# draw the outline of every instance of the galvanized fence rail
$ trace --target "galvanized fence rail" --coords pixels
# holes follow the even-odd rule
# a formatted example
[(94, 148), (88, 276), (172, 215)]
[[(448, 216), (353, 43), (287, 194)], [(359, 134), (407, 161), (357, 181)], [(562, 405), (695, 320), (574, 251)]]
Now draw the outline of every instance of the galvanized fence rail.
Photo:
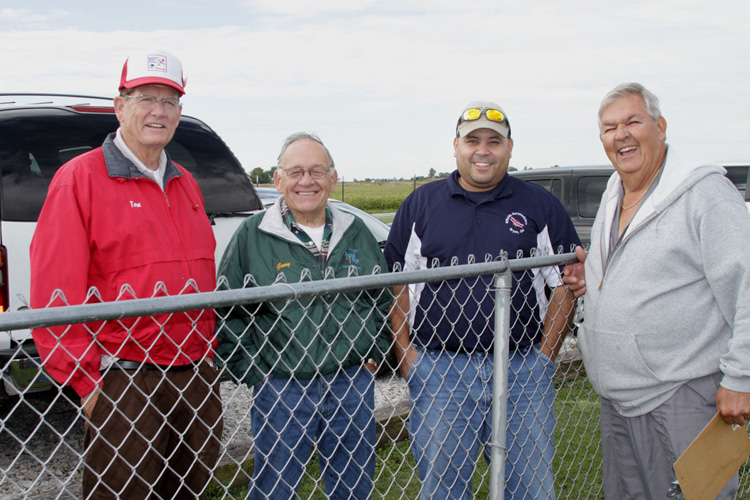
[[(254, 478), (254, 469), (264, 463), (283, 483), (301, 498), (325, 498), (326, 490), (350, 491), (352, 498), (363, 497), (359, 492), (365, 484), (368, 498), (417, 499), (423, 486), (419, 472), (435, 462), (415, 459), (414, 434), (435, 424), (409, 400), (424, 395), (416, 378), (456, 384), (440, 370), (458, 370), (459, 377), (475, 383), (473, 366), (494, 365), (494, 380), (500, 382), (476, 397), (492, 400), (481, 408), (498, 407), (490, 419), (494, 429), (478, 446), (471, 440), (472, 428), (463, 430), (450, 454), (466, 456), (471, 472), (471, 495), (475, 498), (502, 498), (504, 487), (513, 493), (518, 486), (513, 480), (505, 484), (505, 469), (519, 463), (518, 451), (533, 448), (532, 429), (523, 427), (512, 432), (499, 431), (514, 422), (523, 421), (510, 405), (506, 416), (504, 401), (517, 377), (506, 337), (496, 333), (519, 326), (518, 303), (537, 307), (539, 298), (514, 285), (521, 279), (537, 276), (540, 269), (576, 261), (573, 254), (497, 260), (416, 271), (388, 273), (253, 287), (250, 278), (246, 288), (3, 313), (0, 317), (0, 332), (85, 323), (93, 336), (106, 322), (115, 322), (132, 328), (133, 319), (156, 321), (167, 330), (170, 319), (188, 311), (217, 310), (217, 332), (227, 331), (232, 318), (247, 316), (247, 329), (218, 335), (225, 341), (235, 335), (238, 344), (227, 355), (260, 363), (260, 357), (300, 346), (272, 344), (282, 327), (294, 334), (323, 328), (311, 319), (320, 303), (332, 311), (344, 304), (351, 312), (341, 317), (323, 316), (321, 321), (351, 330), (354, 323), (361, 326), (349, 336), (390, 334), (389, 312), (378, 307), (394, 287), (431, 285), (421, 290), (472, 288), (494, 303), (493, 315), (485, 316), (478, 308), (473, 324), (493, 324), (496, 332), (494, 359), (461, 353), (463, 366), (452, 352), (447, 367), (428, 368), (427, 354), (422, 351), (407, 384), (393, 361), (380, 363), (376, 377), (362, 379), (362, 370), (317, 373), (313, 378), (292, 375), (287, 382), (279, 376), (273, 388), (267, 376), (250, 388), (225, 367), (222, 372), (223, 429), (219, 457), (211, 463), (195, 463), (212, 471), (210, 482), (194, 495), (207, 499), (245, 498), (250, 490), (263, 488)], [(84, 470), (92, 471), (83, 438), (86, 422), (77, 395), (50, 382), (31, 358), (19, 363), (5, 362), (1, 368), (4, 382), (25, 386), (17, 396), (0, 400), (0, 499), (29, 498), (83, 498), (81, 480)], [(540, 498), (602, 498), (598, 417), (599, 400), (587, 382), (573, 335), (569, 335), (555, 361), (553, 407), (533, 410), (550, 416), (554, 435), (553, 486), (538, 493)], [(306, 409), (315, 411), (332, 404), (347, 412), (344, 418), (322, 416), (317, 422), (324, 438), (308, 443), (291, 434), (291, 427), (309, 425)], [(318, 402), (296, 399), (289, 395), (293, 385), (308, 388), (311, 379), (326, 389)], [(259, 457), (257, 450), (266, 448), (284, 444), (288, 454), (283, 464), (267, 456)], [(352, 433), (359, 436), (346, 465), (336, 462)], [(251, 353), (241, 340), (260, 330), (264, 342)], [(252, 411), (261, 412), (271, 400), (268, 418), (255, 417), (260, 447), (251, 431)], [(286, 366), (290, 358), (280, 359), (265, 372), (294, 373), (295, 367)], [(532, 462), (528, 465), (532, 481), (544, 484), (543, 467)], [(287, 319), (294, 312), (299, 314), (296, 324), (264, 323), (272, 315)], [(305, 349), (327, 347), (332, 357), (334, 340), (318, 338)], [(292, 425), (278, 426), (280, 409), (290, 414)], [(748, 495), (748, 481), (742, 477), (740, 499)], [(111, 398), (112, 414), (119, 414), (117, 398)], [(356, 454), (372, 449), (361, 465)], [(372, 420), (376, 422), (373, 440), (367, 437)], [(141, 436), (134, 435), (123, 441), (125, 447)], [(532, 394), (540, 380), (529, 378)], [(442, 436), (429, 428), (434, 440)], [(482, 456), (493, 458), (489, 467)], [(374, 323), (381, 330), (369, 331)], [(204, 376), (195, 368), (195, 378)], [(300, 367), (307, 352), (303, 349)], [(545, 363), (539, 356), (534, 363)], [(347, 431), (332, 439), (343, 428)]]

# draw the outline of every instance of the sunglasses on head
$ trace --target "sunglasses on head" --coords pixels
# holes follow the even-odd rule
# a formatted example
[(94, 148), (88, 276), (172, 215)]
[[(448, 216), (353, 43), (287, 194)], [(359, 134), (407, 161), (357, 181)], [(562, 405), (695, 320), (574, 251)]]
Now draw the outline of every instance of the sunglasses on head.
[(491, 108), (472, 108), (464, 111), (459, 119), (459, 124), (465, 121), (471, 121), (478, 120), (483, 114), (488, 120), (498, 122), (508, 122), (503, 112), (499, 110)]
[(464, 111), (458, 120), (457, 127), (457, 137), (458, 135), (458, 127), (464, 122), (475, 121), (479, 119), (484, 115), (486, 119), (495, 122), (504, 124), (508, 129), (507, 137), (510, 137), (510, 124), (503, 112), (497, 109), (485, 107), (481, 108), (471, 108)]

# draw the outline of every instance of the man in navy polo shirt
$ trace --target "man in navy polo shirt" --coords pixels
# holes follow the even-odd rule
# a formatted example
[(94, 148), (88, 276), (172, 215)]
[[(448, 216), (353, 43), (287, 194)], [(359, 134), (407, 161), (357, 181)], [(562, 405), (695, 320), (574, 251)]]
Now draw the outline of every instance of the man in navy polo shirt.
[[(494, 329), (492, 275), (469, 279), (427, 283), (396, 288), (397, 305), (392, 312), (394, 347), (401, 373), (408, 382), (412, 404), (409, 422), (412, 446), (422, 483), (422, 499), (470, 499), (472, 479), (481, 444), (488, 463), (491, 414)], [(509, 122), (503, 110), (493, 102), (470, 102), (459, 118), (454, 146), (457, 168), (448, 178), (421, 186), (404, 201), (394, 219), (384, 254), (391, 269), (414, 270), (433, 266), (435, 260), (442, 266), (496, 259), (503, 250), (511, 257), (569, 252), (580, 242), (571, 221), (560, 201), (543, 188), (506, 175), (513, 146)], [(558, 267), (517, 273), (513, 282), (508, 397), (508, 452), (506, 466), (506, 498), (555, 498), (552, 462), (554, 451), (554, 358), (567, 331), (575, 299), (562, 282)], [(545, 283), (552, 291), (548, 301), (545, 291)]]

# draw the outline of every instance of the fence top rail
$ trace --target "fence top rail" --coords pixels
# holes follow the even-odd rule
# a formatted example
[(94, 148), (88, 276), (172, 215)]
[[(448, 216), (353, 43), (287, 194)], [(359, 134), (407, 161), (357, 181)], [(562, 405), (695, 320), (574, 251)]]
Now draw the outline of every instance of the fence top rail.
[(416, 283), (440, 281), (486, 275), (492, 275), (567, 264), (578, 261), (574, 253), (523, 258), (425, 269), (414, 271), (387, 273), (291, 283), (278, 283), (266, 286), (169, 296), (38, 309), (27, 309), (0, 313), (0, 331), (16, 330), (99, 321), (114, 320), (176, 312), (190, 311), (303, 297), (406, 285)]

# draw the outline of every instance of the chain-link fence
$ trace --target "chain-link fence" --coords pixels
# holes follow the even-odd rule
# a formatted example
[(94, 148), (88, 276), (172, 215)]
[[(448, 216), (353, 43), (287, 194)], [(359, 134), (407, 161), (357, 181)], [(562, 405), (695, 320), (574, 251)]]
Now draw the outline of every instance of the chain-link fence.
[[(341, 498), (415, 499), (423, 490), (433, 498), (444, 498), (442, 491), (463, 492), (474, 498), (501, 498), (503, 488), (519, 496), (525, 488), (539, 498), (602, 498), (598, 417), (600, 404), (585, 376), (573, 331), (560, 346), (538, 343), (545, 325), (572, 325), (558, 295), (542, 286), (543, 269), (575, 260), (571, 254), (474, 263), (466, 265), (314, 281), (303, 276), (301, 282), (257, 287), (249, 276), (244, 288), (219, 291), (0, 314), (0, 331), (15, 331), (14, 339), (22, 341), (24, 329), (41, 328), (60, 340), (57, 354), (71, 357), (83, 347), (64, 342), (65, 325), (83, 324), (91, 339), (114, 321), (124, 333), (123, 342), (132, 340), (131, 332), (147, 323), (168, 337), (171, 322), (188, 320), (196, 326), (207, 309), (217, 311), (217, 370), (205, 358), (179, 368), (131, 363), (108, 345), (95, 347), (108, 353), (101, 366), (104, 385), (88, 418), (82, 411), (80, 398), (68, 388), (62, 389), (41, 370), (28, 344), (19, 343), (15, 358), (1, 360), (5, 392), (15, 395), (2, 399), (0, 430), (0, 498), (95, 498), (85, 492), (109, 492), (113, 498), (146, 498), (152, 484), (166, 484), (167, 498), (290, 498), (326, 498), (326, 491)], [(490, 349), (411, 349), (393, 342), (390, 328), (398, 316), (428, 323), (435, 320), (415, 309), (429, 297), (439, 297), (438, 290), (450, 290), (459, 309), (443, 303), (444, 317), (461, 336), (495, 333), (495, 342)], [(748, 496), (747, 481), (742, 477), (740, 497)], [(559, 349), (553, 364), (546, 351)], [(72, 378), (80, 366), (68, 366)]]

